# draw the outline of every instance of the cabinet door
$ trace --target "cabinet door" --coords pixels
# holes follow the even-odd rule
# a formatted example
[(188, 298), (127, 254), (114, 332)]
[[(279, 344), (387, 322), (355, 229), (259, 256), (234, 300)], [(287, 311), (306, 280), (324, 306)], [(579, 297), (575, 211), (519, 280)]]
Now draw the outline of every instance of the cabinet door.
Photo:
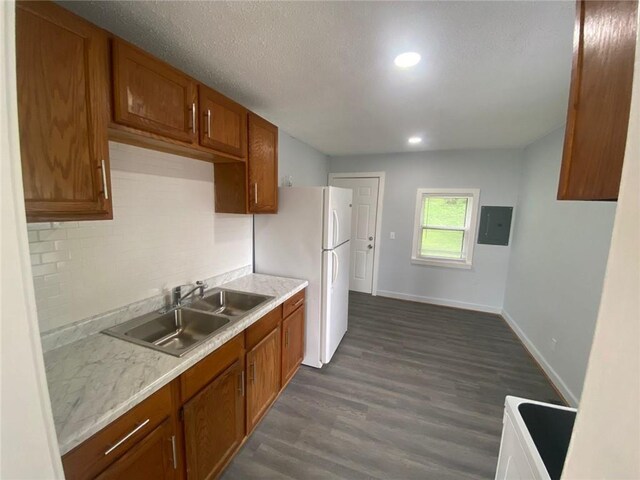
[(175, 444), (175, 437), (170, 419), (167, 419), (159, 426), (140, 441), (98, 476), (96, 480), (169, 480), (175, 478), (177, 461), (174, 457), (176, 453)]
[(305, 318), (304, 314), (305, 310), (304, 307), (300, 307), (282, 322), (282, 342), (283, 347), (282, 354), (282, 386), (286, 385), (293, 376), (297, 370), (302, 361), (304, 352), (304, 322)]
[(248, 153), (249, 212), (254, 213), (277, 213), (277, 205), (278, 175), (277, 171), (278, 155), (278, 128), (253, 113), (249, 113), (248, 122), (248, 134), (249, 138)]
[(247, 370), (247, 432), (251, 432), (277, 396), (280, 389), (281, 339), (281, 330), (279, 326), (246, 354)]
[(16, 55), (19, 123), (24, 194), (28, 221), (83, 219), (112, 219), (111, 209), (107, 127), (108, 123), (108, 58), (106, 33), (52, 3), (46, 2), (19, 2), (16, 11)]
[(196, 139), (197, 120), (196, 89), (194, 81), (179, 71), (136, 48), (119, 40), (113, 40), (113, 74), (114, 122), (192, 144)]
[(200, 145), (245, 159), (247, 154), (246, 148), (247, 142), (247, 110), (243, 107), (210, 88), (200, 85), (198, 86), (199, 109), (201, 116)]
[(240, 445), (244, 437), (244, 365), (239, 359), (213, 381), (183, 407), (186, 451), (187, 476), (189, 480), (213, 478), (228, 461)]
[(577, 14), (574, 35), (574, 45), (572, 74), (564, 149), (558, 194), (559, 200), (617, 200), (626, 144), (633, 74), (638, 1), (590, 1), (580, 0), (577, 4)]

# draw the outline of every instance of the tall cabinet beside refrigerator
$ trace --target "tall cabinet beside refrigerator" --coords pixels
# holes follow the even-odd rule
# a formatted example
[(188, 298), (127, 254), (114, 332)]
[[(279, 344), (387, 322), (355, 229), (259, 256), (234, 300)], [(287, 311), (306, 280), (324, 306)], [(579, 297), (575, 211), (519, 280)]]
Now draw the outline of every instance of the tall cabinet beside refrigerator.
[(279, 189), (279, 206), (277, 215), (255, 216), (255, 272), (309, 280), (307, 292), (304, 364), (319, 368), (330, 361), (347, 329), (350, 252), (352, 190), (333, 187), (284, 187)]

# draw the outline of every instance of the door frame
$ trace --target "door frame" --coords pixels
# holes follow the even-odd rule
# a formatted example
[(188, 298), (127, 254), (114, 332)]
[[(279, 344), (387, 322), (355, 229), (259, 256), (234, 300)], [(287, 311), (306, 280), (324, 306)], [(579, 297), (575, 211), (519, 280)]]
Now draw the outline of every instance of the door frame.
[(372, 278), (372, 296), (377, 296), (378, 284), (379, 261), (380, 255), (382, 214), (384, 194), (385, 178), (387, 172), (351, 172), (349, 173), (336, 172), (328, 174), (328, 185), (331, 186), (331, 182), (335, 179), (340, 178), (378, 178), (379, 184), (377, 203), (375, 232), (376, 246), (374, 254)]

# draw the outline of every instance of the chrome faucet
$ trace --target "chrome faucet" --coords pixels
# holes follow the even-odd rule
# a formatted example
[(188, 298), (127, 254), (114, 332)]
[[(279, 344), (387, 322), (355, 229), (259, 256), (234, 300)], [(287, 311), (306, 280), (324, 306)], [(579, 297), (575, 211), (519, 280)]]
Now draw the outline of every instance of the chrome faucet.
[(199, 289), (199, 297), (203, 299), (205, 289), (208, 288), (208, 285), (202, 281), (197, 281), (194, 287), (190, 289), (186, 294), (182, 294), (182, 288), (192, 286), (189, 284), (177, 286), (172, 289), (172, 303), (171, 308), (176, 308), (180, 307), (185, 299), (193, 294)]

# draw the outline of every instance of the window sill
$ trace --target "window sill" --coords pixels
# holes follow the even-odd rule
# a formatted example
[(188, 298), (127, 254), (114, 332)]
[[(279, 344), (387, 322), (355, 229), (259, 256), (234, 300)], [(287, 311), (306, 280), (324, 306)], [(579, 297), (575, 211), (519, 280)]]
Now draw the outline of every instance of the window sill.
[(411, 257), (411, 263), (413, 264), (427, 266), (434, 266), (451, 268), (468, 269), (472, 269), (472, 264), (465, 261), (461, 261), (442, 259), (432, 259)]

